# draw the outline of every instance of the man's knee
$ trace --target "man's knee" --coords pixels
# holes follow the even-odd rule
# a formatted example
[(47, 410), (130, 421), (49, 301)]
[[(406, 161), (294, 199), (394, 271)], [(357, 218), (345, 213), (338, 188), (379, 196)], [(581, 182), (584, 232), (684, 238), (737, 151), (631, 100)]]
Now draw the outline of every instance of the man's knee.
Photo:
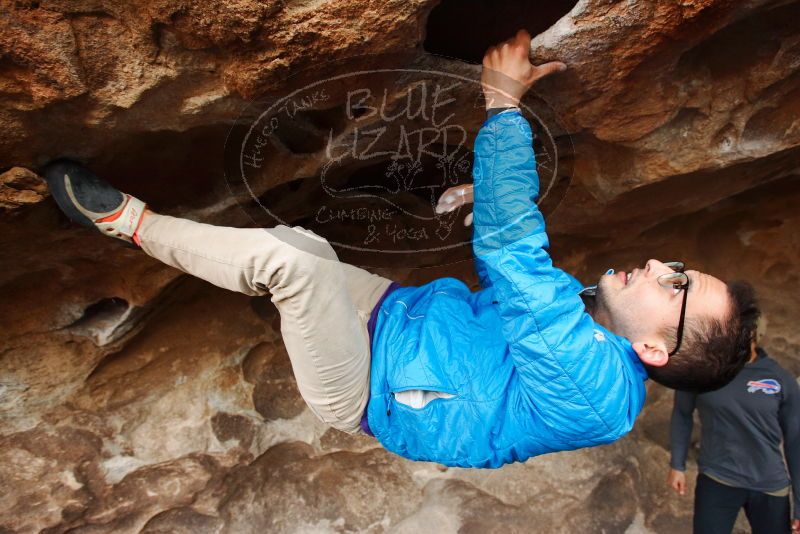
[(338, 257), (328, 241), (324, 238), (311, 231), (298, 226), (292, 227), (284, 225), (279, 225), (267, 230), (274, 236), (293, 248), (297, 250), (316, 257), (328, 260), (338, 260)]
[(261, 287), (272, 292), (275, 297), (276, 288), (299, 287), (311, 279), (319, 269), (321, 264), (328, 264), (332, 261), (338, 262), (338, 257), (329, 243), (323, 238), (306, 230), (301, 230), (283, 225), (261, 230), (268, 234), (252, 243), (250, 252), (255, 270), (254, 280)]

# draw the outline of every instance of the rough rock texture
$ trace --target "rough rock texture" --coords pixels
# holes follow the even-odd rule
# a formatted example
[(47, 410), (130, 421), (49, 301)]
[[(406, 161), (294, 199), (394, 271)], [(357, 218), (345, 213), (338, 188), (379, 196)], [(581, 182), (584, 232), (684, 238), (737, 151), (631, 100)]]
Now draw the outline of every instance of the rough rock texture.
[[(252, 99), (275, 99), (318, 79), (367, 68), (426, 68), (478, 78), (475, 54), (524, 23), (535, 35), (533, 58), (566, 61), (570, 70), (537, 86), (531, 102), (548, 102), (545, 121), (558, 117), (554, 137), (573, 146), (564, 200), (546, 210), (555, 261), (588, 283), (609, 266), (628, 270), (651, 257), (678, 259), (724, 278), (748, 278), (757, 286), (769, 324), (764, 345), (785, 366), (800, 375), (800, 306), (792, 290), (800, 280), (800, 2), (715, 0), (551, 3), (548, 8), (501, 6), (495, 19), (481, 1), (401, 2), (325, 1), (257, 2), (253, 0), (116, 2), (112, 0), (0, 1), (0, 204), (0, 532), (416, 532), (424, 528), (442, 532), (687, 532), (690, 524), (691, 500), (674, 497), (665, 487), (671, 392), (649, 383), (649, 401), (633, 433), (611, 446), (541, 457), (493, 471), (470, 471), (409, 462), (385, 452), (373, 441), (336, 432), (317, 423), (298, 397), (280, 335), (278, 317), (269, 300), (228, 293), (193, 279), (65, 220), (32, 170), (54, 155), (81, 157), (118, 186), (144, 198), (159, 210), (219, 224), (246, 225), (252, 222), (236, 203), (247, 196), (224, 181), (226, 136), (238, 117), (253, 118)], [(318, 114), (311, 113), (280, 138), (286, 150), (271, 155), (252, 187), (289, 221), (307, 223), (317, 204), (327, 130), (344, 136), (352, 126), (339, 120), (347, 86), (344, 81)], [(453, 275), (477, 287), (472, 267), (463, 250), (385, 262), (375, 271), (409, 285)], [(483, 118), (476, 84), (460, 88), (458, 120), (473, 137)], [(405, 79), (388, 74), (380, 82), (390, 90), (390, 106), (401, 106)], [(355, 183), (364, 169), (356, 165), (340, 169), (342, 183)], [(344, 221), (320, 232), (333, 238), (353, 231)]]
[(14, 167), (0, 175), (0, 207), (6, 209), (13, 209), (25, 205), (39, 203), (48, 193), (46, 182), (33, 172), (27, 169), (19, 167)]

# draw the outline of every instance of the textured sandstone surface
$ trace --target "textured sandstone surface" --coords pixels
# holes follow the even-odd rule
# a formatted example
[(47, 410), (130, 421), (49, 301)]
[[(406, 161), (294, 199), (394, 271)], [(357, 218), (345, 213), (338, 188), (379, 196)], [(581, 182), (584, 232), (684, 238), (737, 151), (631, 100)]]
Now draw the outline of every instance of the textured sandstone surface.
[[(224, 181), (226, 137), (238, 118), (253, 119), (252, 99), (274, 99), (317, 80), (361, 69), (430, 69), (478, 79), (475, 54), (523, 24), (536, 34), (532, 52), (537, 61), (558, 59), (570, 65), (567, 73), (538, 84), (529, 102), (554, 128), (555, 138), (572, 146), (562, 201), (546, 209), (554, 261), (588, 283), (610, 266), (628, 270), (649, 258), (678, 259), (724, 278), (748, 278), (757, 286), (769, 324), (764, 345), (785, 366), (800, 375), (800, 307), (794, 294), (800, 273), (800, 3), (762, 0), (610, 1), (551, 2), (548, 8), (501, 6), (494, 15), (479, 2), (256, 1), (252, 0), (122, 2), (110, 0), (0, 2), (0, 464), (0, 532), (420, 532), (592, 532), (669, 533), (689, 531), (692, 504), (665, 489), (671, 392), (649, 383), (648, 402), (633, 433), (611, 446), (541, 457), (493, 471), (470, 471), (409, 462), (385, 452), (374, 441), (329, 430), (316, 421), (297, 394), (270, 300), (229, 293), (182, 274), (65, 220), (34, 171), (47, 159), (65, 154), (81, 158), (119, 186), (167, 213), (234, 227), (253, 223), (237, 203), (248, 196)], [(341, 120), (348, 81), (332, 88), (321, 112), (307, 114), (280, 138), (285, 149), (271, 154), (251, 188), (286, 219), (306, 226), (319, 202), (327, 131), (347, 134), (352, 125)], [(341, 251), (340, 257), (377, 265), (376, 272), (409, 285), (453, 275), (476, 287), (469, 250), (379, 261)], [(477, 85), (467, 83), (457, 91), (457, 119), (473, 138), (483, 119)], [(401, 106), (408, 79), (388, 73), (379, 79), (394, 110)], [(356, 162), (339, 170), (343, 184), (356, 183), (365, 172)], [(319, 231), (336, 240), (354, 230), (346, 220)]]

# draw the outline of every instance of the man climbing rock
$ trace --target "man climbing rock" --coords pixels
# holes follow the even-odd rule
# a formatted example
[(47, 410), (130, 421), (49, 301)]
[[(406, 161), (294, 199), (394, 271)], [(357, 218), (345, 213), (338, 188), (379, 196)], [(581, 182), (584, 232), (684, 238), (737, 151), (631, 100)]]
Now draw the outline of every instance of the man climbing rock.
[(482, 289), (474, 293), (461, 281), (448, 276), (417, 287), (401, 285), (340, 261), (327, 241), (309, 230), (282, 225), (261, 230), (219, 227), (154, 213), (141, 201), (117, 190), (74, 161), (51, 162), (43, 171), (58, 205), (75, 221), (140, 247), (146, 254), (218, 286), (250, 295), (270, 295), (281, 315), (281, 330), (301, 394), (316, 417), (344, 432), (373, 434), (386, 449), (411, 459), (465, 467), (495, 467), (545, 453), (613, 442), (630, 430), (644, 402), (647, 376), (669, 387), (705, 391), (725, 385), (746, 362), (754, 312), (752, 289), (745, 283), (726, 284), (713, 276), (653, 259), (631, 273), (607, 271), (594, 286), (586, 287), (551, 262), (543, 217), (536, 204), (539, 187), (530, 126), (518, 109), (520, 98), (537, 80), (567, 67), (558, 61), (534, 67), (528, 59), (531, 36), (522, 29), (516, 36), (486, 51), (481, 79), (489, 115), (475, 139), (473, 251)]

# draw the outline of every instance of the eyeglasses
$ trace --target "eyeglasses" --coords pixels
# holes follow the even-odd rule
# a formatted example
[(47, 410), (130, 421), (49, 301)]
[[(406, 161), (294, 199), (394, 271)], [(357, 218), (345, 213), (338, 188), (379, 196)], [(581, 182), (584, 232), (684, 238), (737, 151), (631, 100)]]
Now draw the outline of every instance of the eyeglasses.
[(675, 349), (667, 355), (671, 356), (679, 351), (682, 341), (685, 317), (685, 313), (689, 284), (689, 278), (685, 271), (685, 263), (678, 261), (673, 262), (667, 262), (663, 264), (671, 268), (673, 272), (660, 275), (657, 279), (659, 284), (663, 287), (670, 289), (680, 290), (684, 291), (677, 334), (678, 341)]

